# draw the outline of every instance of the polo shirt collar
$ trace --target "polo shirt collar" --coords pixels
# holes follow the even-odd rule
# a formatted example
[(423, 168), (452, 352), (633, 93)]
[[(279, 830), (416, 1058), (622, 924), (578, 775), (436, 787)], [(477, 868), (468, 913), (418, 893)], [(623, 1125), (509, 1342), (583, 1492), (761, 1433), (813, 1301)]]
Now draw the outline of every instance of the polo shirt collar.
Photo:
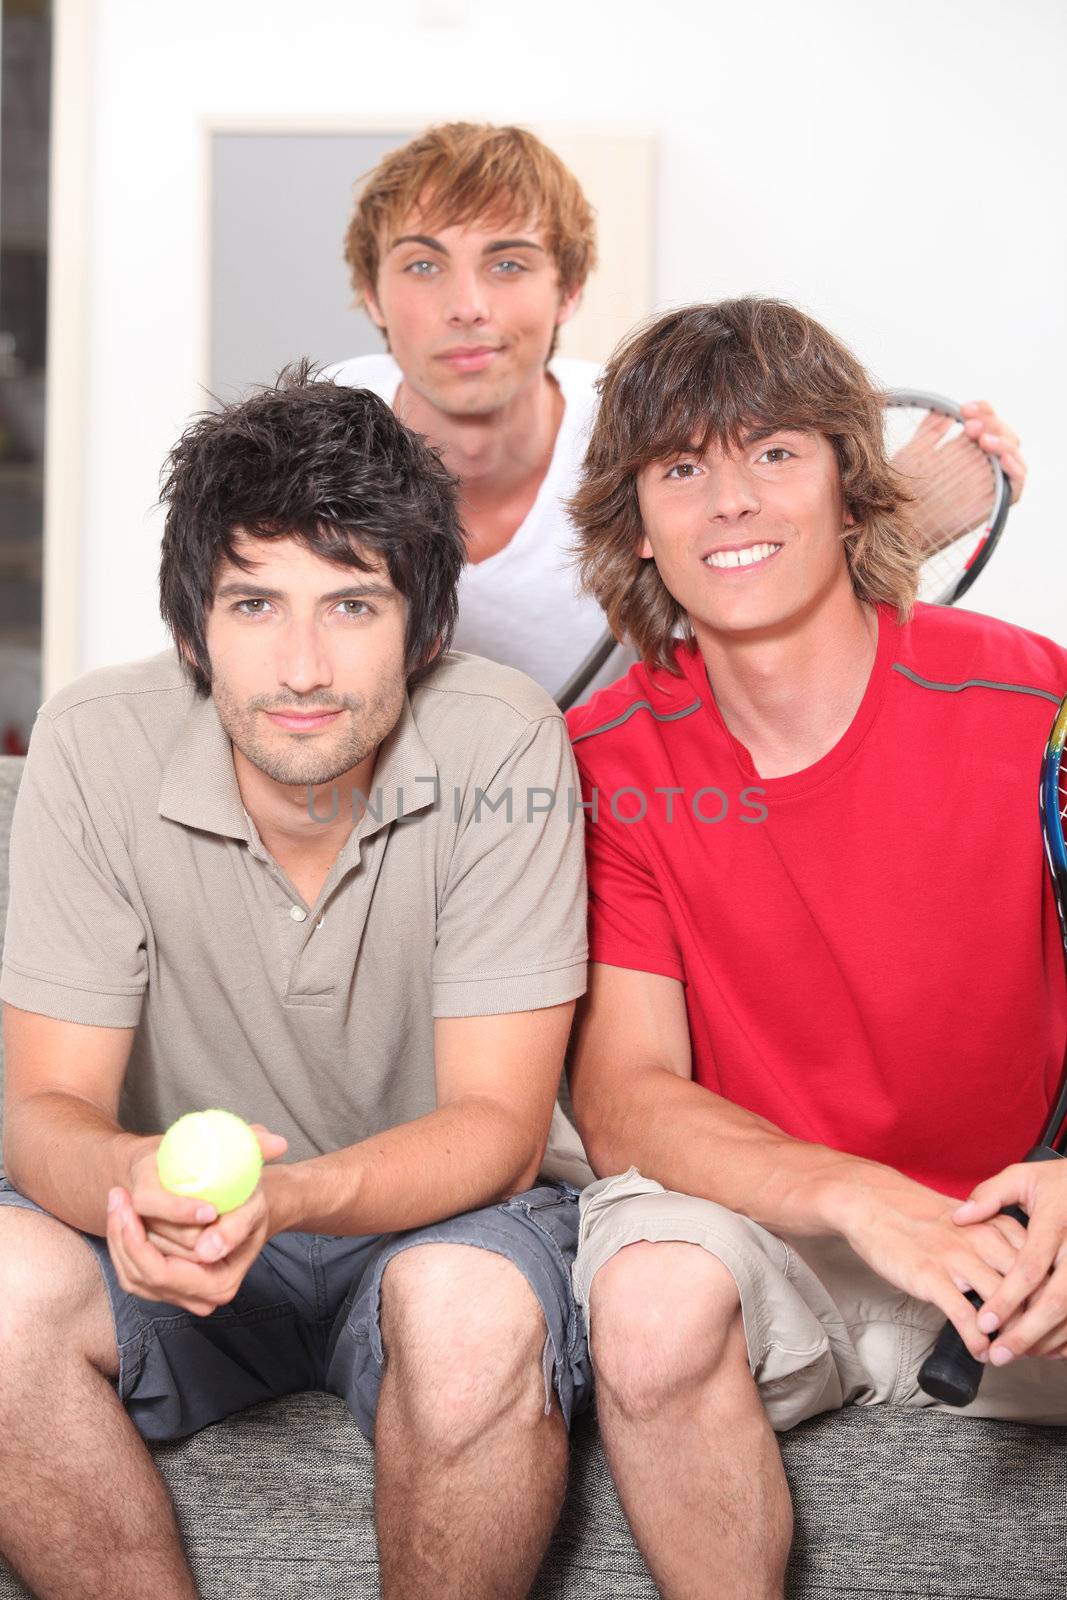
[(433, 806), (438, 798), (439, 784), (438, 767), (419, 732), (409, 698), (406, 694), (402, 711), (397, 724), (380, 746), (367, 800), (368, 806), (343, 849), (355, 852), (366, 841), (393, 822)]
[(158, 809), (161, 816), (200, 830), (249, 841), (249, 829), (233, 763), (231, 742), (219, 719), (213, 698), (202, 696), (194, 690), (194, 698), (163, 773)]
[[(239, 790), (230, 738), (221, 724), (213, 698), (196, 694), (163, 772), (158, 809), (161, 816), (200, 830), (253, 843), (252, 828)], [(362, 842), (390, 823), (433, 805), (438, 796), (438, 767), (419, 732), (407, 694), (399, 721), (380, 747), (368, 800), (369, 806), (352, 836)]]

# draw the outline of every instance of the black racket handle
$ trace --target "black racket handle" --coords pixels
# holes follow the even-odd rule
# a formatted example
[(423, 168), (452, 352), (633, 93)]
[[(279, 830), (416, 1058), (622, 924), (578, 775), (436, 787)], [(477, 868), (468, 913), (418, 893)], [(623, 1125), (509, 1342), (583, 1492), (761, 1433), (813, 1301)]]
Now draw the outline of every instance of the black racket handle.
[[(953, 1323), (947, 1320), (933, 1349), (922, 1365), (918, 1377), (919, 1386), (928, 1394), (948, 1405), (960, 1407), (970, 1404), (978, 1393), (984, 1368), (970, 1353)], [(1028, 1153), (1026, 1161), (1063, 1160), (1060, 1152), (1040, 1144)], [(1000, 1214), (1010, 1216), (1026, 1226), (1030, 1218), (1019, 1206), (1013, 1205), (1001, 1209)], [(983, 1301), (976, 1291), (970, 1290), (966, 1297), (977, 1311), (981, 1309)]]

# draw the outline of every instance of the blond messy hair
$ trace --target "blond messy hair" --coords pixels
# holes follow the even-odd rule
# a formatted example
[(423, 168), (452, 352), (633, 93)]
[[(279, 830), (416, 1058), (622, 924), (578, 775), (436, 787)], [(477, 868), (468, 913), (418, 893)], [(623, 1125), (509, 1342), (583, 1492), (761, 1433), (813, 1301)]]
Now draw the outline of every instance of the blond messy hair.
[(677, 309), (637, 329), (615, 350), (600, 380), (600, 401), (578, 490), (568, 505), (578, 530), (578, 567), (583, 588), (598, 600), (617, 639), (630, 641), (645, 660), (674, 673), (678, 635), (692, 639), (690, 619), (666, 587), (654, 562), (638, 555), (643, 532), (636, 487), (638, 475), (647, 465), (717, 443), (723, 449), (737, 449), (745, 432), (754, 426), (786, 427), (822, 433), (832, 445), (838, 465), (844, 506), (855, 524), (841, 533), (854, 592), (866, 602), (892, 604), (903, 623), (910, 615), (917, 591), (923, 548), (907, 512), (911, 501), (903, 478), (886, 457), (880, 394), (850, 350), (818, 323), (786, 302), (751, 297)]
[(520, 220), (533, 220), (544, 230), (549, 251), (555, 262), (563, 296), (580, 289), (596, 264), (595, 216), (574, 175), (554, 152), (527, 130), (514, 126), (457, 122), (433, 126), (399, 149), (391, 152), (365, 177), (345, 239), (344, 253), (358, 302), (365, 304), (366, 289), (375, 290), (383, 253), (404, 219), (417, 209), (427, 227), (482, 222), (492, 227)]

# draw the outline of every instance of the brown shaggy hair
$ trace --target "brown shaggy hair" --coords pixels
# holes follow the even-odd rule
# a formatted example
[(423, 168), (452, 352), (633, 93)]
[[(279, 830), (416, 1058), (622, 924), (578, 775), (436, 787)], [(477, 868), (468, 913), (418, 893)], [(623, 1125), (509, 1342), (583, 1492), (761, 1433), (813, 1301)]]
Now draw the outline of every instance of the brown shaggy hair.
[(643, 533), (635, 483), (647, 465), (717, 443), (721, 449), (736, 450), (746, 429), (767, 425), (819, 432), (829, 439), (838, 462), (844, 505), (855, 521), (842, 535), (853, 588), (863, 601), (891, 603), (905, 622), (915, 600), (922, 553), (907, 513), (910, 496), (885, 452), (880, 395), (853, 354), (818, 323), (789, 304), (774, 299), (742, 298), (672, 311), (633, 332), (614, 352), (600, 381), (600, 405), (585, 458), (581, 485), (569, 505), (579, 533), (578, 565), (583, 587), (599, 601), (617, 638), (630, 640), (645, 660), (673, 672), (677, 636), (692, 637), (688, 616), (663, 583), (654, 561), (638, 556)]
[(528, 131), (518, 127), (458, 122), (433, 126), (402, 147), (387, 154), (365, 178), (345, 238), (345, 254), (358, 304), (365, 304), (365, 289), (375, 289), (383, 255), (404, 219), (417, 209), (427, 227), (484, 222), (489, 228), (532, 218), (543, 231), (558, 272), (562, 296), (581, 288), (596, 264), (595, 215), (576, 178), (558, 156)]

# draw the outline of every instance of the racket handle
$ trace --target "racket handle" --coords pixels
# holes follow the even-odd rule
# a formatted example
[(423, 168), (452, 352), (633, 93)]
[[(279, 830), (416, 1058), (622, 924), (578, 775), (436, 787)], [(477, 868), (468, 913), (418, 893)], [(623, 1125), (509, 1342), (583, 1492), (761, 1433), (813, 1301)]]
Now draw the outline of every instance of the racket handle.
[[(970, 1404), (977, 1395), (984, 1369), (983, 1364), (975, 1360), (952, 1322), (947, 1320), (933, 1349), (922, 1365), (918, 1378), (919, 1385), (926, 1393), (948, 1405), (960, 1407)], [(1027, 1161), (1062, 1159), (1060, 1153), (1043, 1144), (1028, 1152)], [(1017, 1204), (1002, 1208), (1000, 1214), (1012, 1217), (1024, 1226), (1028, 1224), (1028, 1215)], [(976, 1291), (970, 1290), (965, 1296), (976, 1310), (980, 1310), (983, 1302)]]

